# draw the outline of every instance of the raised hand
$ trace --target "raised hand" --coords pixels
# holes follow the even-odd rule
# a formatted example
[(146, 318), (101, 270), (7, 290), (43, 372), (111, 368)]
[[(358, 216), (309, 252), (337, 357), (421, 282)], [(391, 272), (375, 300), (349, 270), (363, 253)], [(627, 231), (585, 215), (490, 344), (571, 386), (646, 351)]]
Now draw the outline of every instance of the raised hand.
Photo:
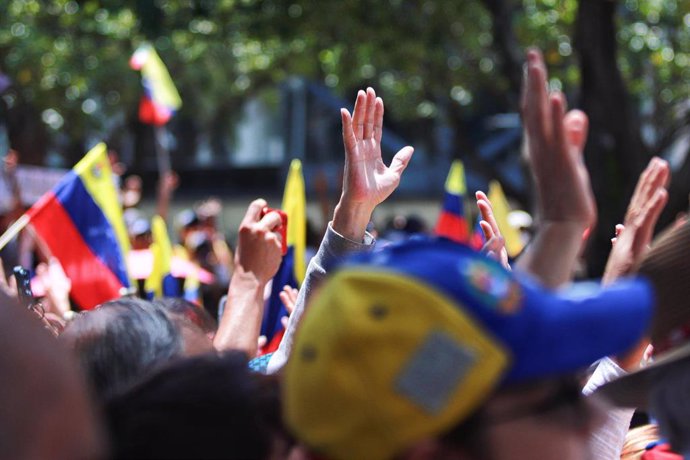
[(45, 299), (44, 304), (47, 312), (51, 312), (57, 315), (61, 318), (71, 311), (69, 296), (71, 289), (71, 281), (66, 275), (59, 261), (55, 258), (51, 257), (48, 262), (39, 264), (36, 269), (36, 273), (43, 284), (45, 291)]
[(666, 189), (670, 175), (669, 165), (665, 160), (654, 157), (640, 176), (626, 213), (623, 225), (616, 225), (616, 236), (612, 241), (613, 247), (608, 259), (602, 282), (609, 283), (620, 277), (631, 273), (635, 266), (647, 249), (651, 241), (656, 223), (668, 199), (668, 193)]
[(508, 259), (508, 254), (505, 245), (505, 241), (495, 218), (490, 200), (483, 191), (477, 191), (475, 195), (478, 208), (481, 215), (480, 226), (484, 235), (486, 242), (480, 251), (491, 258), (500, 262), (503, 267), (511, 271), (511, 268)]
[(268, 213), (262, 217), (262, 211), (267, 205), (265, 200), (259, 199), (252, 202), (249, 206), (239, 229), (238, 242), (235, 257), (235, 270), (246, 273), (253, 273), (257, 280), (263, 284), (267, 283), (277, 272), (282, 259), (282, 244), (280, 240), (280, 235), (277, 230), (282, 224), (280, 216), (276, 211)]
[(0, 257), (0, 291), (9, 297), (13, 298), (17, 298), (18, 295), (17, 290), (17, 285), (16, 280), (12, 274), (9, 279), (6, 277), (3, 264)]
[(518, 267), (534, 276), (546, 286), (555, 288), (571, 280), (576, 262), (583, 244), (583, 234), (596, 222), (596, 208), (587, 171), (582, 158), (588, 127), (588, 117), (582, 112), (574, 109), (566, 114), (566, 105), (563, 93), (556, 91), (549, 93), (547, 86), (547, 73), (540, 51), (532, 49), (527, 54), (527, 69), (523, 90), (521, 107), (525, 138), (526, 154), (535, 180), (537, 203), (537, 225), (535, 237), (525, 252), (517, 261)]
[(359, 90), (352, 117), (346, 109), (341, 109), (345, 155), (345, 168), (342, 195), (334, 214), (333, 227), (340, 234), (354, 241), (361, 241), (374, 208), (388, 197), (398, 186), (402, 173), (407, 166), (413, 153), (412, 147), (407, 146), (397, 152), (389, 167), (383, 163), (381, 155), (381, 144), (384, 108), (382, 98), (377, 98), (373, 88), (368, 88), (366, 92)]
[[(288, 285), (284, 285), (283, 290), (279, 293), (279, 297), (286, 309), (289, 316), (294, 311), (296, 304), (299, 290)], [(288, 315), (281, 318), (281, 322), (284, 328), (287, 328), (289, 319)]]
[(532, 49), (527, 54), (527, 73), (521, 105), (527, 145), (527, 155), (536, 184), (539, 216), (543, 221), (554, 222), (571, 222), (586, 228), (593, 226), (596, 220), (596, 208), (588, 173), (583, 162), (583, 152), (588, 130), (588, 117), (580, 110), (572, 110), (566, 114), (566, 103), (563, 95), (560, 91), (547, 92), (547, 73), (541, 54), (538, 50)]
[(266, 284), (278, 271), (282, 258), (282, 246), (278, 230), (283, 221), (277, 212), (269, 212), (262, 217), (262, 211), (267, 205), (266, 200), (258, 199), (250, 204), (239, 229), (238, 243), (235, 255), (235, 268), (229, 285), (225, 311), (219, 322), (219, 327), (214, 340), (214, 347), (218, 350), (244, 350), (250, 358), (256, 356), (264, 304), (263, 294)]

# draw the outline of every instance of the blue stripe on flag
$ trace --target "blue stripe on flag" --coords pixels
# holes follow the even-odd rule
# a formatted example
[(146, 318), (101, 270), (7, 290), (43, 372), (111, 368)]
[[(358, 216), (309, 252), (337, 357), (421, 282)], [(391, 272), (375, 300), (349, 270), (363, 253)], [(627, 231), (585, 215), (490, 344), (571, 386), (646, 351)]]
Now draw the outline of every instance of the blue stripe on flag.
[(74, 171), (69, 171), (56, 188), (55, 193), (58, 201), (67, 212), (84, 241), (91, 250), (117, 277), (124, 286), (129, 286), (124, 257), (118, 241), (116, 233), (103, 212), (90, 195), (79, 177)]

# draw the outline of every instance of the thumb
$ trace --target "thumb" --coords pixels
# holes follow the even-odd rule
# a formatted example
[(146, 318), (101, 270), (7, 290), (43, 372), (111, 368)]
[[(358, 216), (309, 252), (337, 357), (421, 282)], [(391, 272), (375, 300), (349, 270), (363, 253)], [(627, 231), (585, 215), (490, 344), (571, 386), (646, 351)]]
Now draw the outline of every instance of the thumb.
[(399, 175), (404, 171), (408, 164), (413, 154), (414, 150), (411, 146), (406, 146), (396, 153), (391, 163), (390, 168), (393, 172)]

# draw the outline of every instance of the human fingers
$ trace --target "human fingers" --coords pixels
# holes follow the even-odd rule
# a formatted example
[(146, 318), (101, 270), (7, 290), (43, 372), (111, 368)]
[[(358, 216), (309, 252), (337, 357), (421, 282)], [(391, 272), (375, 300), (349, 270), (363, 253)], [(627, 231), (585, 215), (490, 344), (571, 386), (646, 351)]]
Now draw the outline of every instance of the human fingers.
[(657, 165), (656, 160), (656, 156), (650, 160), (648, 164), (640, 175), (636, 184), (635, 189), (631, 198), (630, 202), (629, 209), (631, 208), (633, 203), (637, 203), (639, 200), (643, 190), (649, 183), (652, 172), (656, 169)]
[(383, 100), (379, 97), (377, 97), (375, 103), (374, 124), (374, 128), (373, 136), (376, 142), (380, 144), (382, 137), (383, 124), (384, 108)]
[(576, 151), (579, 156), (583, 154), (588, 134), (588, 127), (589, 123), (587, 115), (583, 112), (579, 110), (572, 110), (567, 113), (563, 119), (563, 123), (566, 141), (572, 149)]
[(351, 156), (354, 151), (356, 147), (356, 138), (353, 129), (353, 122), (352, 117), (347, 109), (341, 107), (342, 134), (343, 138), (343, 143), (345, 148), (346, 160)]
[(267, 206), (267, 202), (263, 199), (259, 198), (251, 202), (247, 209), (244, 217), (241, 223), (241, 226), (248, 226), (259, 221), (261, 217), (262, 210)]
[(487, 221), (483, 220), (481, 221), (480, 222), (480, 227), (484, 235), (485, 240), (487, 241), (491, 240), (494, 236), (493, 230), (491, 226)]
[[(566, 140), (564, 119), (566, 112), (566, 105), (564, 95), (560, 92), (556, 91), (549, 95), (549, 109), (551, 119), (550, 123), (551, 127), (551, 134), (554, 145), (558, 147), (556, 154), (564, 151), (560, 147), (564, 146)], [(564, 153), (567, 155), (569, 154), (566, 149)]]
[(367, 107), (367, 95), (364, 91), (360, 90), (358, 92), (354, 109), (353, 120), (353, 129), (356, 140), (361, 140), (363, 136), (364, 125)]
[(263, 216), (259, 222), (259, 225), (269, 231), (273, 232), (277, 230), (282, 224), (282, 220), (280, 215), (277, 211), (272, 211), (267, 213)]
[(368, 139), (372, 138), (374, 132), (375, 114), (376, 99), (376, 94), (373, 88), (369, 87), (366, 91), (366, 109), (364, 121), (363, 134), (363, 139)]
[(548, 94), (546, 85), (547, 73), (540, 50), (535, 49), (528, 50), (527, 59), (528, 80), (526, 87), (525, 103), (527, 128), (531, 136), (541, 141), (548, 138), (549, 133), (548, 104)]
[(492, 230), (495, 235), (500, 235), (501, 233), (496, 220), (491, 203), (487, 196), (483, 192), (479, 191), (475, 195), (477, 199), (477, 205), (479, 209), (481, 215), (484, 220), (491, 225)]
[(640, 217), (640, 225), (635, 240), (635, 244), (638, 250), (649, 245), (652, 239), (654, 228), (659, 217), (668, 200), (668, 192), (663, 188), (658, 188), (651, 199), (650, 199)]

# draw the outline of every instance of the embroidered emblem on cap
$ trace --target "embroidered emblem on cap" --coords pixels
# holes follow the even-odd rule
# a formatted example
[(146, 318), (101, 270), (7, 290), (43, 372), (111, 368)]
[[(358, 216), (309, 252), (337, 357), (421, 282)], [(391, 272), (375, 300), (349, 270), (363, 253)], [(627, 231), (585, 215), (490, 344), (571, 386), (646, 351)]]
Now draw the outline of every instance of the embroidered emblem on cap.
[(522, 295), (520, 287), (510, 274), (499, 267), (482, 260), (472, 259), (462, 259), (458, 265), (458, 270), (461, 276), (461, 280), (465, 287), (484, 304), (502, 313), (511, 314), (519, 310), (521, 305)]
[(462, 346), (447, 333), (440, 331), (434, 331), (429, 334), (421, 345), (415, 352), (403, 368), (396, 381), (396, 391), (430, 414), (436, 414), (444, 408), (457, 387), (463, 382), (464, 378), (476, 363), (476, 354), (472, 349)]

